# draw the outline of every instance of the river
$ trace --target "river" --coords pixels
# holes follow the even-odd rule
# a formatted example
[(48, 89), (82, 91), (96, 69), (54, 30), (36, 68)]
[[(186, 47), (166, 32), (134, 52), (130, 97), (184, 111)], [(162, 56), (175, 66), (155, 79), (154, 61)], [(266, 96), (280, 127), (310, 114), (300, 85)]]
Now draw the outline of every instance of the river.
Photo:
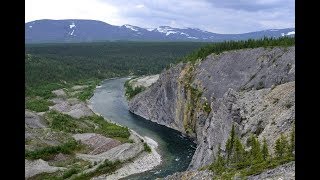
[(195, 151), (196, 145), (188, 138), (184, 136), (178, 131), (174, 130), (150, 121), (129, 112), (127, 102), (124, 93), (124, 83), (128, 78), (119, 78), (115, 79), (105, 80), (95, 91), (93, 96), (90, 100), (93, 110), (104, 117), (129, 128), (137, 132), (142, 136), (146, 136), (154, 140), (158, 143), (158, 152), (161, 156), (162, 160), (161, 164), (153, 169), (139, 174), (135, 174), (124, 178), (133, 180), (138, 179), (154, 179), (166, 176), (177, 172), (186, 170)]

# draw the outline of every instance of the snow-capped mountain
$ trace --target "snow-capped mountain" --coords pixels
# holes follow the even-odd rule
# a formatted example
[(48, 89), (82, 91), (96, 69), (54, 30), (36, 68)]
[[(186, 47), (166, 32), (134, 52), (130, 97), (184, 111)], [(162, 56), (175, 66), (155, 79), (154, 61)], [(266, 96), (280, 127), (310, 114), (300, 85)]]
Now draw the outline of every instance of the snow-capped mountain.
[(38, 20), (26, 23), (25, 26), (25, 43), (37, 43), (60, 42), (82, 42), (105, 41), (127, 40), (132, 41), (195, 41), (216, 42), (228, 40), (243, 40), (251, 38), (254, 39), (267, 37), (295, 36), (295, 28), (279, 29), (273, 29), (261, 31), (239, 34), (219, 34), (206, 31), (196, 28), (175, 28), (168, 26), (160, 26), (157, 28), (143, 28), (127, 24), (120, 26), (115, 26), (101, 21), (91, 20), (68, 19), (66, 20), (43, 20)]

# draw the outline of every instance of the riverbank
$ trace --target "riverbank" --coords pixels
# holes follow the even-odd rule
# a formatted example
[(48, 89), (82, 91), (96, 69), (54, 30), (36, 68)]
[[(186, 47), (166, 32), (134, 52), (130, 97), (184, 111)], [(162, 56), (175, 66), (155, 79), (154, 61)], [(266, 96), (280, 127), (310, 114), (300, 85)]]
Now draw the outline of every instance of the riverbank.
[[(105, 119), (98, 113), (94, 112), (92, 107), (89, 101), (80, 101), (77, 97), (77, 93), (84, 91), (87, 86), (76, 86), (69, 89), (64, 88), (52, 91), (55, 97), (47, 100), (50, 104), (47, 111), (41, 112), (36, 112), (26, 109), (25, 123), (26, 125), (26, 148), (25, 177), (28, 179), (39, 178), (60, 177), (64, 180), (66, 176), (73, 178), (80, 176), (84, 176), (89, 179), (97, 176), (111, 176), (115, 179), (126, 177), (126, 176), (150, 170), (161, 163), (161, 157), (157, 151), (157, 143), (147, 137), (142, 137), (138, 133), (110, 120)], [(111, 164), (107, 166), (115, 166), (116, 169), (109, 171), (102, 170), (108, 160)], [(151, 152), (146, 151), (145, 146), (150, 147)], [(51, 154), (46, 154), (47, 150)]]
[(156, 123), (151, 122), (133, 114), (128, 111), (128, 102), (124, 94), (125, 89), (124, 84), (129, 78), (120, 78), (118, 79), (104, 81), (101, 85), (102, 87), (98, 88), (90, 100), (92, 106), (95, 112), (98, 113), (104, 117), (133, 130), (143, 137), (148, 137), (156, 141), (158, 145), (157, 151), (161, 156), (162, 160), (160, 165), (152, 169), (145, 172), (134, 175), (131, 175), (124, 179), (138, 180), (143, 179), (154, 179), (163, 177), (178, 172), (186, 170), (191, 160), (191, 158), (195, 150), (194, 148), (195, 144), (187, 137), (185, 137), (179, 132)]
[[(146, 136), (144, 137), (141, 136), (136, 132), (131, 129), (130, 130), (131, 134), (137, 138), (138, 138), (140, 142), (144, 142), (151, 148), (151, 152), (150, 153), (146, 152), (143, 152), (136, 157), (130, 162), (126, 163), (119, 169), (110, 175), (103, 175), (93, 178), (94, 179), (107, 179), (114, 180), (126, 177), (130, 175), (131, 175), (144, 172), (152, 169), (157, 166), (161, 164), (161, 157), (157, 150), (158, 145), (157, 142)], [(87, 103), (88, 109), (89, 107), (94, 114), (101, 116), (101, 114), (95, 111), (92, 106), (92, 102), (89, 100), (85, 103)], [(115, 122), (110, 119), (104, 119), (106, 120), (123, 127), (124, 126), (120, 124)], [(98, 85), (96, 89), (102, 87)], [(123, 149), (119, 149), (119, 151), (123, 151)], [(113, 78), (111, 79), (107, 79), (110, 80), (115, 79)]]

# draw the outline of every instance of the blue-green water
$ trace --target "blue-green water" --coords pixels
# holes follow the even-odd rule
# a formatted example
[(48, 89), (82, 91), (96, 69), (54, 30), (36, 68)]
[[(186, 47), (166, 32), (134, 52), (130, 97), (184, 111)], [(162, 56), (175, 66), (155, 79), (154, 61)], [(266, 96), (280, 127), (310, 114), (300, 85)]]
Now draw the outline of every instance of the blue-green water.
[(128, 107), (126, 99), (124, 95), (124, 83), (128, 78), (120, 78), (118, 79), (105, 80), (100, 87), (96, 89), (94, 95), (90, 100), (94, 111), (108, 119), (125, 126), (137, 132), (142, 136), (146, 136), (154, 140), (158, 143), (158, 148), (157, 150), (161, 156), (162, 160), (161, 165), (160, 165), (149, 171), (142, 173), (129, 176), (124, 179), (155, 179), (159, 177), (164, 177), (173, 173), (186, 170), (194, 153), (196, 146), (189, 138), (183, 136), (180, 132), (155, 123), (133, 114), (128, 111)]

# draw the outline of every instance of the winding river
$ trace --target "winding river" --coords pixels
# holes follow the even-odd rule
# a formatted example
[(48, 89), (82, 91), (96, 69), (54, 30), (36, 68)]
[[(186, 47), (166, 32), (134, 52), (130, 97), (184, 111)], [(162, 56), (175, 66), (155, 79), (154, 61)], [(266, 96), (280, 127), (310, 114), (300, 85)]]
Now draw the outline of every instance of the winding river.
[(124, 179), (154, 179), (166, 176), (177, 172), (186, 170), (194, 153), (196, 146), (189, 138), (183, 136), (180, 132), (155, 123), (133, 114), (128, 111), (128, 107), (126, 99), (124, 95), (124, 83), (128, 78), (115, 79), (105, 80), (95, 91), (94, 95), (90, 100), (93, 110), (106, 118), (131, 129), (143, 136), (149, 137), (158, 143), (158, 148), (157, 150), (161, 156), (162, 160), (161, 164), (153, 169), (139, 174), (135, 174), (127, 177)]

